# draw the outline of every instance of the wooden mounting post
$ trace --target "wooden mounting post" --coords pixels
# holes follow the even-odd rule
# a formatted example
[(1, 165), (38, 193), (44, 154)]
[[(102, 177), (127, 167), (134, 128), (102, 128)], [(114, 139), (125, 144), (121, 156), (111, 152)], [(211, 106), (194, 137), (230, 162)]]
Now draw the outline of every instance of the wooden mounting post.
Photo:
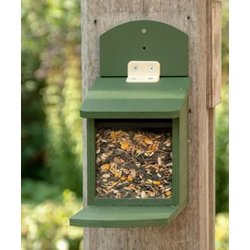
[[(126, 22), (134, 20), (153, 20), (163, 22), (173, 26), (188, 34), (189, 38), (189, 75), (192, 79), (189, 97), (189, 185), (189, 203), (185, 210), (167, 227), (137, 228), (84, 228), (84, 250), (139, 250), (143, 249), (170, 250), (214, 250), (215, 187), (215, 172), (214, 167), (215, 163), (215, 147), (214, 128), (215, 124), (214, 113), (215, 105), (220, 102), (220, 11), (221, 5), (220, 1), (204, 0), (181, 0), (177, 1), (155, 0), (82, 0), (82, 63), (83, 99), (87, 93), (89, 88), (99, 74), (99, 36), (109, 29)], [(83, 167), (84, 191), (84, 204), (86, 205), (86, 123), (84, 119), (83, 128), (84, 162)]]

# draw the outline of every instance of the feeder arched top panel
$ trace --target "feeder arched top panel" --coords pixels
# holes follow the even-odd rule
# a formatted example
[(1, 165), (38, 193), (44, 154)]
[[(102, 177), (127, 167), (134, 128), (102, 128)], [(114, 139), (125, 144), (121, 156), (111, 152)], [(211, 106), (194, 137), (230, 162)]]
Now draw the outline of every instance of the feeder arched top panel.
[(106, 76), (127, 77), (127, 64), (131, 61), (158, 61), (161, 66), (161, 76), (188, 76), (188, 38), (187, 34), (172, 26), (161, 22), (144, 20), (139, 20), (125, 23), (115, 27), (102, 34), (100, 37), (100, 76)]

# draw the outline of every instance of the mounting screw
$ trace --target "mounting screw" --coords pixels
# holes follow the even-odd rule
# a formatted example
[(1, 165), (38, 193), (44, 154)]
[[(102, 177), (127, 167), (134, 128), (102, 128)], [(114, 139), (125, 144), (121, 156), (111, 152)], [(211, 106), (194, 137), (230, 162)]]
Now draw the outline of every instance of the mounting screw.
[(144, 27), (141, 32), (144, 34), (146, 33), (146, 29)]
[(139, 67), (136, 65), (134, 65), (133, 68), (134, 71), (138, 70)]
[(149, 66), (149, 70), (152, 71), (154, 71), (155, 67), (154, 69), (154, 66), (150, 65), (152, 66)]

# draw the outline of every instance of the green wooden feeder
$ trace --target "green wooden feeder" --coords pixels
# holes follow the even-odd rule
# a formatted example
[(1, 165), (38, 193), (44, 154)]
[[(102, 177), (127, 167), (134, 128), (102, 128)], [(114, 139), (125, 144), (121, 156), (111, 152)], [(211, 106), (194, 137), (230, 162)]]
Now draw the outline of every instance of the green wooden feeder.
[[(87, 203), (83, 209), (70, 218), (70, 225), (82, 227), (136, 227), (167, 226), (184, 209), (188, 202), (188, 92), (191, 80), (188, 76), (188, 35), (169, 25), (153, 21), (134, 21), (117, 26), (100, 36), (100, 75), (93, 84), (80, 109), (80, 116), (87, 119)], [(141, 198), (99, 198), (96, 194), (96, 131), (101, 128), (114, 128), (118, 130), (148, 129), (157, 131), (163, 129), (168, 129), (172, 135), (172, 198), (157, 198), (153, 197)], [(160, 79), (153, 83), (155, 69), (151, 64), (156, 62), (160, 65)], [(129, 64), (132, 68), (131, 83), (127, 78)]]

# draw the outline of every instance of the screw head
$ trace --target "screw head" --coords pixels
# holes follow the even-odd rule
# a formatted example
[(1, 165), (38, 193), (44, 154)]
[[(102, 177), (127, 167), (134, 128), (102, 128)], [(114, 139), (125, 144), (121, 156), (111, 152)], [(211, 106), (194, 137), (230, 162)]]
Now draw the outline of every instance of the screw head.
[(134, 65), (133, 68), (134, 71), (136, 71), (140, 68), (136, 65)]
[(146, 33), (146, 29), (144, 27), (141, 32), (144, 34)]
[(155, 71), (153, 70), (155, 69), (153, 65), (151, 65), (150, 67), (149, 65), (149, 70), (151, 71)]

